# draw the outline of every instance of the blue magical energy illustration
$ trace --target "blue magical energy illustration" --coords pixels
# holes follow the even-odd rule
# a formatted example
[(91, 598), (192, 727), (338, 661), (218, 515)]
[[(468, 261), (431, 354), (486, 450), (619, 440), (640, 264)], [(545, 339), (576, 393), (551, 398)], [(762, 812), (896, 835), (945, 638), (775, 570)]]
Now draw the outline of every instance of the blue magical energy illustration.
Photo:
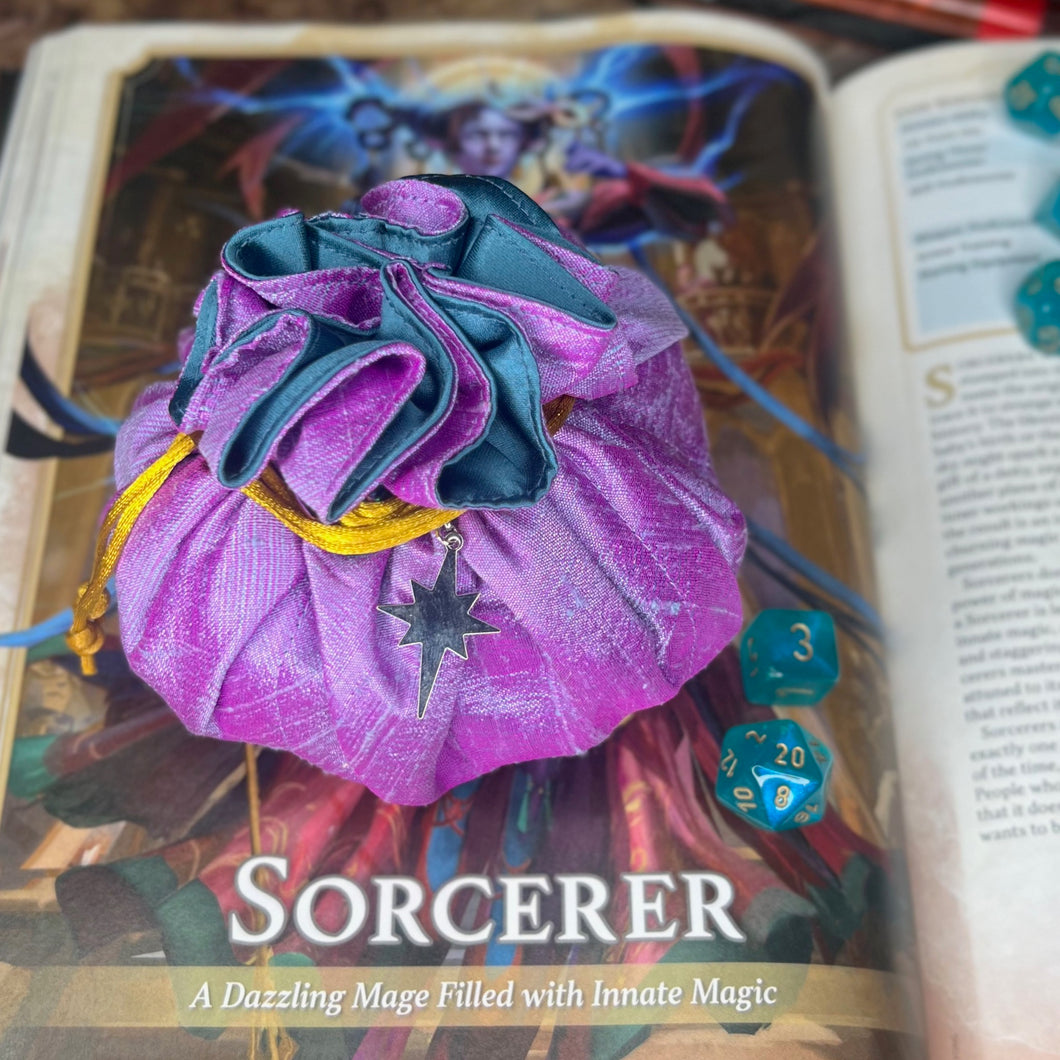
[(187, 59), (178, 64), (187, 100), (248, 116), (255, 131), (230, 159), (227, 168), (236, 171), (252, 214), (260, 208), (260, 188), (270, 172), (283, 165), (337, 175), (348, 184), (350, 201), (372, 184), (411, 172), (460, 172), (503, 177), (517, 183), (591, 245), (622, 245), (658, 237), (699, 238), (727, 222), (727, 193), (744, 178), (737, 165), (726, 161), (754, 102), (770, 85), (799, 81), (791, 72), (763, 61), (713, 56), (707, 64), (692, 48), (646, 45), (609, 48), (583, 57), (577, 70), (562, 72), (543, 62), (515, 56), (485, 55), (424, 64), (412, 60), (367, 62), (335, 57), (311, 63), (291, 63), (251, 94), (211, 86), (205, 70)]

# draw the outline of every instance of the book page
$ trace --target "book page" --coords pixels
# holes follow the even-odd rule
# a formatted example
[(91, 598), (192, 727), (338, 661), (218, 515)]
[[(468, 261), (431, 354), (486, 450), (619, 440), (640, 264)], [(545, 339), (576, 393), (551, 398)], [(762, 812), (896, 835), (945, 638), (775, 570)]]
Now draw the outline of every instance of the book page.
[(954, 46), (896, 62), (852, 80), (836, 93), (833, 130), (850, 333), (869, 469), (867, 478), (888, 643), (910, 863), (932, 1056), (949, 1060), (1012, 1060), (1060, 1055), (1060, 673), (1060, 360), (1028, 349), (1014, 327), (1013, 297), (1018, 284), (1037, 264), (1060, 256), (1060, 240), (1031, 220), (1060, 173), (1057, 148), (1012, 126), (1002, 105), (1003, 84), (1048, 45)]
[[(356, 782), (322, 773), (290, 753), (188, 734), (124, 657), (120, 612), (106, 617), (98, 677), (84, 678), (60, 635), (35, 644), (27, 656), (0, 653), (21, 678), (3, 705), (6, 792), (0, 835), (0, 951), (12, 1000), (0, 1015), (0, 1053), (111, 1054), (135, 1028), (141, 1051), (185, 1056), (194, 1029), (202, 1056), (241, 1055), (262, 1028), (316, 1056), (701, 1057), (914, 1060), (922, 1054), (912, 936), (864, 498), (843, 457), (856, 446), (847, 368), (834, 324), (836, 272), (823, 224), (826, 175), (813, 148), (822, 110), (820, 69), (784, 37), (734, 19), (655, 14), (558, 24), (356, 28), (127, 27), (71, 34), (43, 48), (61, 89), (28, 229), (47, 222), (47, 241), (31, 239), (19, 250), (20, 273), (33, 281), (13, 299), (3, 355), (13, 368), (27, 337), (40, 362), (81, 407), (120, 420), (144, 385), (171, 386), (178, 368), (176, 338), (233, 231), (284, 209), (340, 210), (378, 182), (403, 175), (461, 171), (510, 179), (611, 267), (638, 268), (667, 289), (701, 334), (682, 347), (705, 413), (716, 475), (753, 525), (740, 583), (747, 623), (762, 609), (827, 610), (835, 616), (841, 676), (812, 708), (757, 706), (746, 700), (735, 643), (659, 707), (637, 712), (586, 754), (512, 764), (456, 787), (430, 806), (390, 805)], [(726, 731), (780, 719), (798, 721), (833, 754), (832, 783), (818, 823), (775, 833), (732, 814), (714, 793)], [(64, 460), (28, 503), (45, 514), (35, 536), (43, 560), (19, 569), (25, 609), (41, 620), (68, 606), (92, 556), (96, 523), (112, 492), (110, 452)], [(676, 433), (699, 425), (699, 406), (667, 410)], [(356, 700), (333, 698), (357, 726)], [(740, 389), (725, 365), (758, 385)], [(265, 994), (288, 998), (266, 1012)]]

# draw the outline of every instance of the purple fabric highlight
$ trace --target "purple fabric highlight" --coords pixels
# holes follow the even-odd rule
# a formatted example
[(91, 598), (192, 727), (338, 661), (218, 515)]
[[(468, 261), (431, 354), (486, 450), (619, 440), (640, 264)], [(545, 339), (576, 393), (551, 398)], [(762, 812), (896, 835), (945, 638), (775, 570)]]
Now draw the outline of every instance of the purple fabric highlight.
[[(329, 505), (343, 483), (415, 388), (423, 374), (423, 358), (412, 346), (396, 343), (379, 350), (338, 373), (307, 402), (300, 417), (282, 434), (273, 447), (271, 458), (287, 485), (318, 520), (324, 519)], [(317, 455), (322, 451), (330, 452), (333, 458), (325, 463)]]
[(382, 484), (395, 495), (409, 503), (430, 507), (437, 506), (435, 486), (445, 464), (468, 446), (469, 442), (480, 435), (488, 423), (492, 404), (490, 382), (458, 336), (441, 315), (436, 312), (417, 291), (405, 265), (395, 264), (386, 268), (403, 300), (443, 343), (456, 369), (456, 385), (447, 413), (421, 441), (408, 449), (397, 464), (383, 477)]
[(423, 235), (438, 235), (453, 229), (463, 220), (467, 212), (459, 196), (445, 189), (424, 181), (394, 180), (377, 186), (364, 193), (360, 204), (363, 212), (395, 225), (411, 227)]

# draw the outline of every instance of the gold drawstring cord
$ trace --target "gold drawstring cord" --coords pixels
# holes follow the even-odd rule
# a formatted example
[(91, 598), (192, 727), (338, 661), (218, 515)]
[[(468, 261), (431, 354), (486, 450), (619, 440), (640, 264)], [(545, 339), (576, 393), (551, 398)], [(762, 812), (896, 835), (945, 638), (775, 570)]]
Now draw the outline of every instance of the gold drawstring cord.
[(178, 434), (166, 452), (146, 469), (116, 499), (100, 528), (91, 576), (79, 589), (73, 612), (73, 621), (66, 637), (67, 645), (80, 657), (82, 673), (89, 676), (96, 673), (94, 655), (102, 646), (104, 639), (100, 623), (109, 606), (110, 598), (106, 586), (113, 574), (123, 546), (137, 518), (177, 465), (195, 449), (195, 439), (188, 435)]
[[(323, 524), (305, 515), (275, 469), (267, 467), (259, 479), (242, 488), (242, 492), (308, 543), (337, 555), (365, 555), (392, 548), (435, 530), (458, 517), (463, 511), (424, 508), (392, 498), (364, 501), (334, 524)], [(65, 642), (80, 658), (83, 675), (96, 674), (94, 656), (104, 642), (101, 622), (111, 600), (106, 587), (115, 570), (123, 548), (138, 517), (178, 464), (194, 452), (197, 437), (178, 433), (165, 453), (150, 465), (117, 497), (100, 528), (91, 576), (80, 588), (73, 610), (73, 620)], [(566, 395), (544, 406), (546, 426), (551, 436), (557, 433), (573, 409), (574, 399)]]

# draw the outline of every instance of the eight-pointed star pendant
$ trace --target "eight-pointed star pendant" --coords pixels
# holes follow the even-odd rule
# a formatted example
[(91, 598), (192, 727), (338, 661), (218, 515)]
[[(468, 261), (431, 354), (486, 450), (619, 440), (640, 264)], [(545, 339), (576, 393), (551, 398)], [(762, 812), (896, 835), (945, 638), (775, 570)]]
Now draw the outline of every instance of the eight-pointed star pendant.
[(423, 719), (445, 653), (449, 651), (464, 660), (468, 658), (466, 639), (470, 636), (501, 632), (496, 628), (470, 614), (480, 593), (457, 594), (456, 569), (457, 550), (447, 547), (445, 558), (433, 587), (429, 588), (415, 581), (411, 581), (414, 601), (410, 604), (379, 604), (377, 610), (406, 622), (408, 626), (398, 646), (421, 645), (420, 671), (418, 697), (418, 718)]

